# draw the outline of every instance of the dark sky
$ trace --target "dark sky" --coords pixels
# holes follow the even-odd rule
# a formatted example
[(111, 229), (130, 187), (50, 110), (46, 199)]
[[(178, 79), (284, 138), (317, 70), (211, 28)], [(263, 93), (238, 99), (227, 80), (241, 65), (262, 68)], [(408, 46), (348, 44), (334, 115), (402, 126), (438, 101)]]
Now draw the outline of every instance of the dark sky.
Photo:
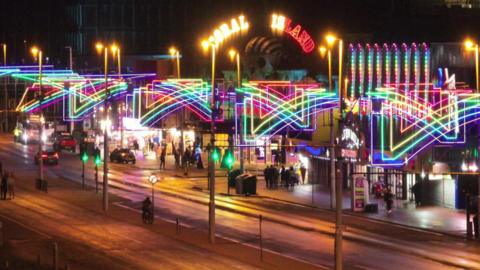
[[(393, 0), (242, 0), (137, 0), (137, 2), (157, 6), (164, 16), (160, 19), (161, 29), (151, 31), (155, 35), (160, 35), (153, 45), (161, 51), (171, 44), (196, 44), (201, 34), (206, 34), (221, 21), (236, 16), (242, 12), (259, 28), (268, 22), (270, 14), (274, 11), (281, 12), (304, 26), (311, 34), (314, 39), (320, 39), (326, 31), (333, 30), (347, 40), (377, 42), (444, 42), (461, 41), (467, 35), (480, 38), (480, 9), (447, 8), (441, 5), (432, 5), (436, 1)], [(67, 5), (78, 2), (98, 2), (94, 0), (0, 0), (0, 42), (7, 42), (18, 55), (33, 43), (38, 44), (53, 56), (68, 45), (65, 36), (76, 29), (65, 10)], [(103, 4), (115, 2), (115, 0), (97, 0)], [(129, 2), (134, 0), (116, 0)], [(133, 48), (128, 48), (133, 52)]]

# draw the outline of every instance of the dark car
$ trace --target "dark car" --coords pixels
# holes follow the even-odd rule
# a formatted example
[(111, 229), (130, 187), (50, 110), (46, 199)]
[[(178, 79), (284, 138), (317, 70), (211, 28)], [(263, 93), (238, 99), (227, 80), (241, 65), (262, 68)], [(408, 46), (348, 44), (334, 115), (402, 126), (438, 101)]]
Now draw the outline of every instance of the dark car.
[(130, 163), (134, 164), (136, 163), (136, 159), (134, 154), (131, 150), (124, 148), (120, 149), (117, 149), (113, 150), (110, 154), (110, 161), (113, 162), (123, 163), (127, 163), (132, 162)]
[(34, 158), (34, 160), (35, 164), (39, 164), (40, 157), (42, 159), (44, 164), (52, 164), (57, 165), (59, 160), (59, 156), (57, 152), (53, 150), (43, 150), (40, 156), (39, 152), (38, 151)]
[(53, 145), (55, 150), (59, 151), (63, 149), (67, 149), (73, 152), (75, 152), (76, 146), (76, 142), (74, 138), (68, 133), (61, 133), (56, 136), (55, 140)]

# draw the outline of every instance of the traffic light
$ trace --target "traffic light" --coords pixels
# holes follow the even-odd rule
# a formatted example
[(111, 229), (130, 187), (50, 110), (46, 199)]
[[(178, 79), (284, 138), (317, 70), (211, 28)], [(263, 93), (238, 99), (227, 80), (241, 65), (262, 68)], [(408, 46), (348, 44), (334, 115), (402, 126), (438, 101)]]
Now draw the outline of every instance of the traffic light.
[(213, 151), (212, 152), (212, 158), (214, 162), (217, 162), (220, 158), (220, 152), (218, 147), (215, 147)]
[(88, 156), (86, 152), (83, 152), (81, 156), (81, 159), (83, 163), (86, 163), (88, 160)]
[(98, 165), (96, 166), (100, 165), (101, 161), (100, 155), (96, 155), (95, 158), (94, 163), (95, 161), (95, 165)]
[(226, 151), (225, 158), (225, 164), (228, 169), (231, 169), (233, 166), (235, 159), (234, 161), (234, 157), (232, 152), (230, 149)]
[(221, 168), (231, 169), (233, 166), (235, 160), (234, 159), (233, 153), (231, 149), (227, 149), (224, 154), (224, 155), (222, 159)]

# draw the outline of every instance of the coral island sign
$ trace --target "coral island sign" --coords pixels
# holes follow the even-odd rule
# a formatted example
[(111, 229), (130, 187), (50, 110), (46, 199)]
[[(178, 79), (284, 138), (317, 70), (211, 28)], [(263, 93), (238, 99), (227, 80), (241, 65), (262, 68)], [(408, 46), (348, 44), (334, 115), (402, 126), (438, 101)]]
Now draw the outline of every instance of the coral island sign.
[(315, 44), (309, 33), (299, 24), (293, 27), (292, 20), (282, 15), (274, 14), (273, 13), (271, 23), (271, 28), (275, 31), (282, 31), (286, 33), (296, 40), (302, 49), (305, 53), (309, 53), (313, 51), (315, 47)]
[(242, 31), (248, 30), (249, 24), (243, 15), (241, 15), (237, 18), (233, 18), (230, 20), (230, 24), (224, 23), (222, 23), (219, 27), (214, 30), (212, 35), (208, 39), (210, 43), (217, 44), (221, 43), (225, 39), (232, 35)]

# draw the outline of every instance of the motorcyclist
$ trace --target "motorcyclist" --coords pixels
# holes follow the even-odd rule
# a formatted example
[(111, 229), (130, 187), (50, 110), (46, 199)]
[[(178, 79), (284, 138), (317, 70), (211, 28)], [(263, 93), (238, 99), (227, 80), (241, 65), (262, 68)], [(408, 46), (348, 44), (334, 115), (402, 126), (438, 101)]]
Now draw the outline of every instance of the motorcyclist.
[(142, 217), (145, 219), (148, 215), (152, 215), (152, 204), (150, 198), (147, 196), (145, 200), (143, 200), (142, 205)]

